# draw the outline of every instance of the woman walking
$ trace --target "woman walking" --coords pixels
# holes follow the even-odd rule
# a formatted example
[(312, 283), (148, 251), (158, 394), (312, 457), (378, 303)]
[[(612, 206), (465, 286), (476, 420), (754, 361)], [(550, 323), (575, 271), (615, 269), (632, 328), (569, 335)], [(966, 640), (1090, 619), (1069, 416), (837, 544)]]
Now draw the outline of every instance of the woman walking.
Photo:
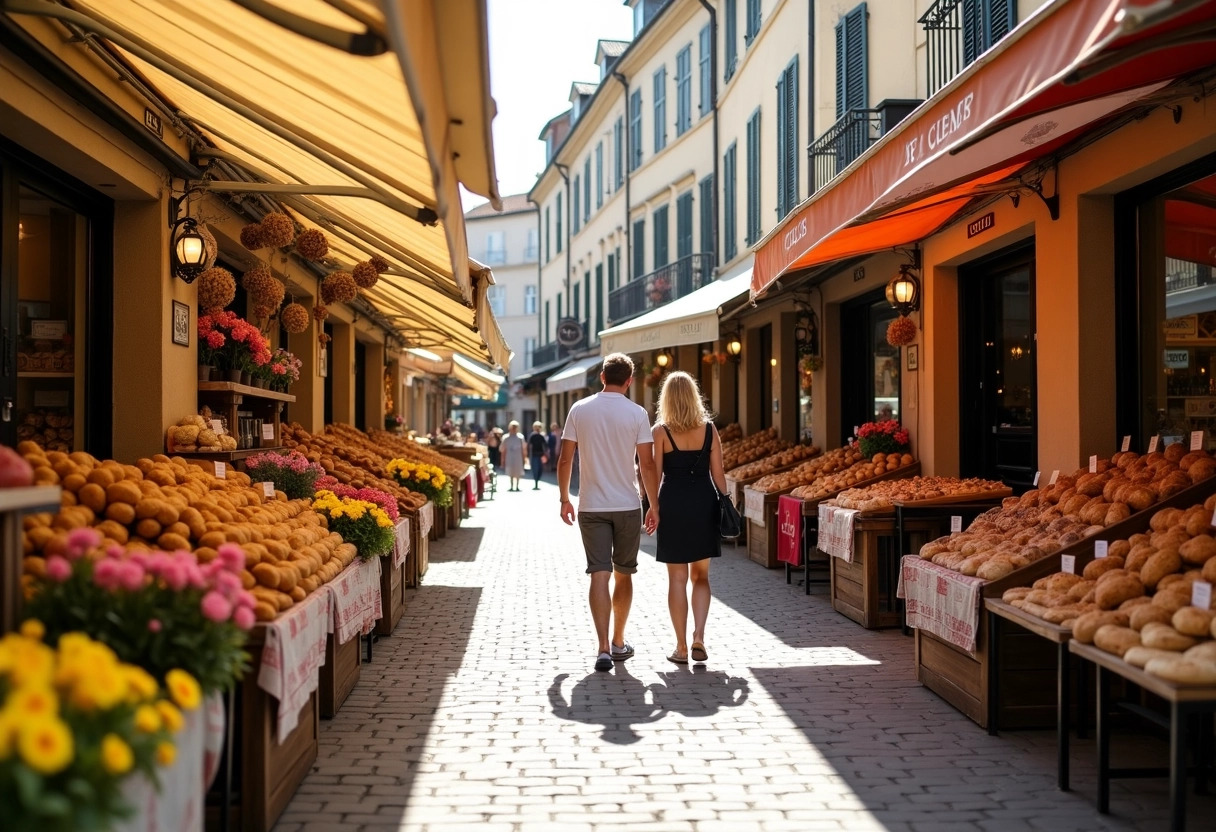
[(547, 438), (543, 431), (544, 427), (542, 422), (536, 420), (532, 426), (532, 432), (528, 438), (529, 460), (534, 481), (534, 490), (539, 490), (541, 477), (544, 471), (545, 465), (548, 461), (548, 443)]
[[(669, 584), (668, 598), (669, 610), (676, 637), (676, 647), (668, 657), (673, 663), (704, 662), (709, 658), (704, 645), (706, 620), (710, 603), (709, 559), (721, 555), (717, 493), (724, 492), (726, 486), (720, 438), (704, 405), (696, 382), (689, 374), (677, 371), (666, 375), (659, 395), (656, 422), (652, 432), (656, 467), (663, 472), (658, 496), (660, 521), (657, 531), (657, 560), (667, 565)], [(690, 577), (693, 624), (691, 650), (687, 641), (688, 585)]]
[(501, 466), (500, 446), (502, 435), (502, 430), (496, 427), (492, 427), (487, 433), (485, 443), (487, 447), (490, 464), (497, 470)]
[(507, 475), (510, 479), (509, 491), (519, 491), (519, 481), (524, 475), (525, 440), (519, 432), (519, 421), (512, 420), (508, 427), (508, 434), (502, 438), (500, 452), (502, 456)]

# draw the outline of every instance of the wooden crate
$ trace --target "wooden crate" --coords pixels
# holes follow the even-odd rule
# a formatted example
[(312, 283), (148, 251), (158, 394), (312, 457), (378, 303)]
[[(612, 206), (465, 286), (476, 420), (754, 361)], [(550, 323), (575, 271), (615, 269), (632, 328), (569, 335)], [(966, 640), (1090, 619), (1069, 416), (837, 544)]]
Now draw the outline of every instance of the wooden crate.
[(462, 507), (466, 498), (464, 490), (465, 486), (464, 479), (456, 480), (455, 487), (455, 491), (452, 502), (449, 507), (443, 510), (447, 515), (448, 528), (454, 530), (460, 527), (462, 518)]
[(777, 558), (777, 525), (774, 519), (762, 524), (750, 519), (746, 521), (747, 530), (746, 551), (749, 559), (767, 568), (773, 569), (781, 565)]
[[(900, 559), (904, 553), (900, 551), (896, 523), (893, 515), (859, 516), (855, 520), (853, 561), (849, 562), (837, 557), (829, 557), (831, 578), (831, 596), (833, 609), (868, 629), (880, 629), (900, 626), (901, 618), (895, 597)], [(933, 520), (905, 521), (905, 529), (911, 550), (915, 551), (927, 541), (941, 535), (941, 522)]]
[(429, 565), (429, 550), (430, 536), (421, 534), (420, 519), (416, 516), (411, 518), (410, 529), (411, 540), (410, 549), (404, 569), (404, 588), (414, 588), (420, 585), (421, 580)]
[(409, 555), (403, 565), (395, 569), (392, 566), (392, 554), (381, 557), (381, 616), (376, 623), (374, 632), (381, 636), (391, 635), (403, 615), (405, 607), (406, 570), (410, 562)]
[(433, 510), (434, 517), (429, 536), (430, 541), (436, 541), (446, 537), (449, 513), (449, 509), (442, 509), (436, 506)]
[(361, 636), (353, 637), (344, 644), (336, 644), (336, 637), (334, 633), (330, 633), (327, 638), (326, 649), (326, 660), (319, 672), (318, 706), (321, 718), (330, 719), (334, 717), (359, 679), (362, 661)]

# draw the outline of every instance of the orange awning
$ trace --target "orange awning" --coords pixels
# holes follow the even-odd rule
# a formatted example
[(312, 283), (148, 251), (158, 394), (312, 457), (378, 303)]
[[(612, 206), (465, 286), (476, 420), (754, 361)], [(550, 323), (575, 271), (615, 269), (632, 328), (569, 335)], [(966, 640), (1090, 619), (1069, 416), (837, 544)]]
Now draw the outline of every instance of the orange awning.
[(1033, 15), (866, 151), (829, 184), (812, 195), (757, 245), (751, 292), (754, 298), (785, 273), (853, 256), (910, 244), (934, 233), (978, 198), (1020, 185), (1013, 179), (1029, 164), (1057, 150), (1115, 114), (1142, 103), (1173, 80), (1216, 63), (1216, 0), (1054, 0)]

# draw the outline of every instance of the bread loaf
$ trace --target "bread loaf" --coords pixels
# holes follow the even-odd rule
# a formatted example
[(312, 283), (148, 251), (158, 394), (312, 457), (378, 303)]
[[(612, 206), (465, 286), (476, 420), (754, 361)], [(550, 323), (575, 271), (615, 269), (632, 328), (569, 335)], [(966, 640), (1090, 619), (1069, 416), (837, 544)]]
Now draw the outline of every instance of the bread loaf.
[(1094, 636), (1093, 642), (1098, 648), (1122, 657), (1129, 649), (1141, 644), (1142, 634), (1135, 631), (1128, 627), (1119, 626), (1114, 624), (1108, 624), (1098, 628)]
[(1140, 641), (1146, 646), (1169, 651), (1181, 652), (1195, 645), (1195, 638), (1184, 635), (1168, 624), (1154, 623), (1147, 623), (1140, 632)]

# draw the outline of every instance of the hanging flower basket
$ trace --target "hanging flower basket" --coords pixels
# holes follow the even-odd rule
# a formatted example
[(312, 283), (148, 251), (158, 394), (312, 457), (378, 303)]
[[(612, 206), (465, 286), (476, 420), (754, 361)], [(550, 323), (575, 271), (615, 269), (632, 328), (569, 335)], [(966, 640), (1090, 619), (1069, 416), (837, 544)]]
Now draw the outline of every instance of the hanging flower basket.
[(905, 346), (914, 342), (917, 334), (917, 327), (911, 319), (905, 316), (901, 316), (891, 321), (887, 330), (886, 337), (889, 344), (893, 346)]

